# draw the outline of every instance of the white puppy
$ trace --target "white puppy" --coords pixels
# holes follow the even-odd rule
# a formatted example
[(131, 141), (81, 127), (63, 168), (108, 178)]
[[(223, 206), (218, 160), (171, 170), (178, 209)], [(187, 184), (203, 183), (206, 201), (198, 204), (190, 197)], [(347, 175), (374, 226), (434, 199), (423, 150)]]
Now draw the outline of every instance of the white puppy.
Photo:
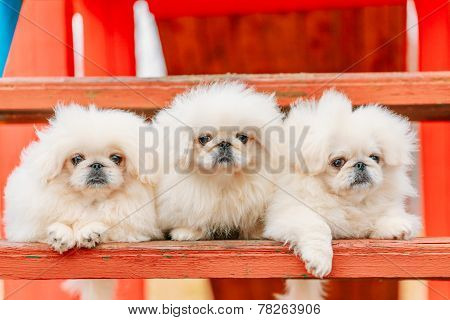
[(168, 109), (161, 111), (156, 117), (154, 124), (162, 138), (159, 146), (161, 169), (164, 173), (158, 184), (157, 206), (161, 225), (164, 231), (169, 232), (172, 240), (194, 240), (236, 236), (240, 238), (259, 238), (262, 233), (264, 215), (268, 201), (275, 190), (272, 181), (271, 163), (273, 152), (270, 141), (277, 136), (269, 132), (273, 126), (281, 123), (281, 116), (273, 96), (257, 92), (241, 83), (235, 82), (222, 82), (196, 87), (187, 92), (176, 97)]
[(56, 108), (54, 118), (50, 120), (49, 127), (37, 133), (39, 139), (23, 151), (20, 164), (9, 177), (5, 191), (5, 209), (4, 218), (7, 239), (11, 241), (48, 243), (55, 250), (61, 253), (74, 247), (91, 248), (102, 242), (112, 241), (133, 242), (162, 238), (162, 233), (158, 227), (154, 208), (152, 187), (139, 179), (138, 169), (139, 161), (139, 129), (146, 124), (143, 119), (132, 113), (118, 110), (99, 110), (94, 107), (84, 108), (77, 105), (71, 105), (67, 107), (60, 106)]
[(307, 270), (317, 277), (322, 278), (331, 272), (333, 254), (330, 240), (344, 238), (409, 239), (415, 236), (420, 227), (420, 220), (405, 211), (405, 198), (415, 194), (407, 173), (413, 163), (412, 152), (416, 149), (415, 136), (408, 121), (377, 105), (363, 106), (353, 111), (351, 101), (344, 95), (335, 91), (326, 91), (319, 101), (299, 101), (292, 109), (284, 125), (287, 141), (284, 152), (290, 161), (291, 169), (278, 180), (278, 185), (283, 186), (277, 192), (269, 208), (265, 236), (280, 241), (288, 242), (305, 263)]

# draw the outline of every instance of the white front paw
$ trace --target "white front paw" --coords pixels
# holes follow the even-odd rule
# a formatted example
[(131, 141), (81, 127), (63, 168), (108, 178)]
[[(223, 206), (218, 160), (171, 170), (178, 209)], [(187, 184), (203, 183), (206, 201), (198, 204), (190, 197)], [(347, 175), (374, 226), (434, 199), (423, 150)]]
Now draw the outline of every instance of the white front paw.
[(307, 271), (316, 277), (322, 278), (330, 273), (332, 269), (332, 263), (333, 253), (332, 249), (331, 244), (316, 245), (303, 245), (300, 250), (300, 255), (305, 264)]
[(417, 235), (418, 230), (420, 227), (420, 222), (418, 218), (414, 216), (410, 215), (403, 215), (401, 216), (395, 216), (383, 217), (378, 220), (375, 225), (374, 231), (371, 233), (370, 237), (376, 239), (386, 239), (407, 240), (411, 239)]
[(176, 228), (170, 231), (170, 236), (172, 240), (179, 241), (192, 241), (199, 240), (203, 238), (203, 235), (201, 231), (196, 230), (188, 228)]
[(75, 245), (75, 241), (73, 231), (70, 227), (64, 224), (60, 223), (54, 223), (48, 227), (47, 232), (47, 241), (50, 246), (56, 251), (62, 253), (74, 247)]
[(88, 248), (92, 248), (99, 244), (103, 241), (107, 228), (104, 224), (97, 222), (91, 223), (83, 227), (76, 232), (76, 236), (77, 242), (78, 247)]

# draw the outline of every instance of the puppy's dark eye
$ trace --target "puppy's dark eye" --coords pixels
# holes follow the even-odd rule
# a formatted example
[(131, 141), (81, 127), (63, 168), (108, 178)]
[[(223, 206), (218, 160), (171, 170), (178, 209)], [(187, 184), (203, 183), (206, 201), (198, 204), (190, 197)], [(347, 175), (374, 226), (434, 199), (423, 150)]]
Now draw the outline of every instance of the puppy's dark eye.
[(369, 155), (371, 156), (369, 157), (377, 163), (379, 163), (380, 159), (379, 156), (375, 155), (371, 154), (373, 155)]
[(198, 139), (199, 143), (203, 145), (206, 145), (210, 140), (211, 142), (211, 136), (209, 135), (202, 135), (204, 136), (200, 136)]
[(336, 168), (341, 168), (345, 163), (346, 162), (344, 158), (340, 158), (333, 160), (331, 163), (332, 166)]
[(243, 144), (246, 144), (248, 140), (248, 136), (247, 135), (238, 133), (236, 136), (236, 138), (240, 140)]
[(77, 154), (73, 156), (71, 160), (72, 164), (75, 166), (77, 165), (84, 160), (85, 160), (84, 156), (80, 154)]
[(117, 166), (118, 165), (122, 162), (122, 157), (120, 155), (116, 154), (112, 154), (110, 157), (110, 160), (114, 162)]

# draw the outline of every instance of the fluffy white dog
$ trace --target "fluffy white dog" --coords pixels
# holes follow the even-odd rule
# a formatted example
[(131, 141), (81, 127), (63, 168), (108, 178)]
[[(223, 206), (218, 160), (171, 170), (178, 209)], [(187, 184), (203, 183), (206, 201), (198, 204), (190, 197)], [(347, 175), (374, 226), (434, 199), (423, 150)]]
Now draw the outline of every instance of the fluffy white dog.
[[(284, 150), (290, 161), (291, 169), (278, 180), (278, 185), (283, 186), (277, 192), (269, 208), (265, 236), (277, 240), (287, 242), (302, 259), (305, 263), (307, 270), (320, 279), (331, 272), (333, 255), (331, 240), (343, 238), (409, 239), (415, 236), (420, 228), (420, 220), (405, 211), (405, 198), (415, 194), (407, 173), (413, 163), (412, 152), (416, 149), (415, 136), (408, 121), (377, 105), (363, 106), (353, 111), (351, 101), (344, 95), (335, 91), (326, 91), (319, 101), (299, 101), (293, 107), (284, 124), (287, 141)], [(288, 283), (288, 288), (293, 288), (292, 283)]]
[(162, 238), (162, 233), (157, 225), (152, 186), (139, 179), (138, 167), (139, 163), (139, 129), (146, 124), (142, 118), (132, 113), (118, 110), (101, 110), (94, 107), (84, 108), (74, 104), (66, 107), (60, 106), (56, 108), (54, 118), (50, 120), (49, 127), (37, 133), (39, 139), (23, 151), (20, 164), (9, 177), (5, 191), (5, 211), (4, 218), (7, 239), (11, 241), (48, 243), (55, 250), (61, 253), (74, 247), (91, 248), (100, 243), (110, 241), (133, 242)]
[(233, 236), (241, 238), (260, 238), (262, 233), (264, 215), (269, 200), (274, 191), (271, 162), (275, 153), (271, 141), (276, 139), (276, 135), (269, 132), (273, 126), (281, 123), (281, 117), (273, 95), (259, 93), (239, 82), (222, 82), (208, 85), (202, 85), (176, 97), (169, 107), (158, 114), (154, 123), (162, 138), (159, 148), (161, 168), (164, 172), (157, 186), (158, 190), (157, 205), (161, 227), (174, 240), (194, 240)]

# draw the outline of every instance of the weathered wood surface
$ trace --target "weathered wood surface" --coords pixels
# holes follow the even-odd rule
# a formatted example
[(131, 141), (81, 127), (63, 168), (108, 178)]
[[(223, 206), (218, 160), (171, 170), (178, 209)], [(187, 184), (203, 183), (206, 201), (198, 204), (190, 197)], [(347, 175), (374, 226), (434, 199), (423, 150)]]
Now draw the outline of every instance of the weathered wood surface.
[[(296, 278), (309, 278), (302, 262), (280, 243), (271, 241), (208, 241), (186, 242), (160, 241), (130, 244), (120, 243), (104, 244), (93, 250), (76, 249), (61, 255), (53, 251), (46, 244), (23, 244), (0, 241), (0, 278), (9, 279), (129, 278)], [(334, 260), (333, 271), (328, 278), (349, 278), (450, 279), (450, 238), (420, 238), (411, 241), (377, 240), (344, 240), (334, 241)]]
[(95, 103), (99, 106), (131, 109), (150, 114), (161, 107), (166, 106), (175, 95), (196, 84), (228, 79), (242, 80), (255, 87), (258, 91), (275, 92), (281, 106), (286, 106), (297, 98), (319, 97), (323, 90), (333, 87), (348, 94), (355, 105), (377, 102), (383, 104), (413, 120), (450, 120), (450, 72), (429, 72), (425, 73), (358, 73), (336, 74), (298, 74), (252, 75), (190, 76), (180, 76), (152, 79), (142, 79), (131, 77), (93, 78), (0, 78), (0, 122), (17, 122), (41, 120), (50, 115), (52, 107), (59, 102), (67, 103), (72, 101), (83, 104)]
[(406, 0), (348, 0), (344, 1), (340, 0), (290, 1), (269, 1), (271, 0), (255, 1), (229, 0), (219, 4), (209, 1), (184, 1), (182, 2), (170, 0), (162, 1), (151, 1), (150, 4), (156, 19), (169, 19), (178, 17), (189, 16), (203, 17), (204, 16), (214, 16), (251, 14), (259, 12), (264, 13), (303, 11), (310, 11), (315, 10), (352, 8), (372, 6), (392, 6), (406, 3)]

